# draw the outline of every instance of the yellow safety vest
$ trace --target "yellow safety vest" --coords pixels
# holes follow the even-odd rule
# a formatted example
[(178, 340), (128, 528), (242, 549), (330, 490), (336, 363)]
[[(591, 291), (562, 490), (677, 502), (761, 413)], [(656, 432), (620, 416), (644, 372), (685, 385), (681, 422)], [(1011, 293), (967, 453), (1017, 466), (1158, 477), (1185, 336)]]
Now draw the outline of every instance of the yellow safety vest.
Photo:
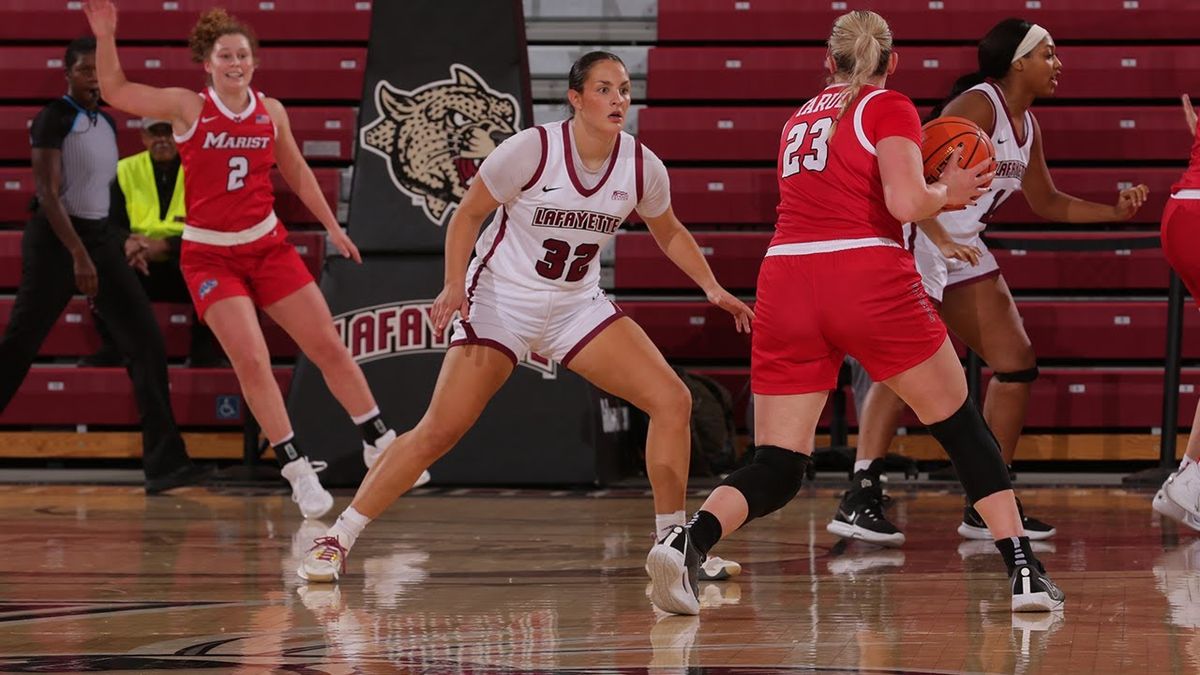
[(164, 220), (159, 218), (160, 210), (159, 197), (154, 174), (153, 163), (148, 150), (119, 160), (117, 170), (118, 183), (125, 196), (126, 206), (132, 231), (156, 239), (181, 236), (186, 218), (184, 199), (184, 180), (182, 167), (178, 170), (175, 188)]

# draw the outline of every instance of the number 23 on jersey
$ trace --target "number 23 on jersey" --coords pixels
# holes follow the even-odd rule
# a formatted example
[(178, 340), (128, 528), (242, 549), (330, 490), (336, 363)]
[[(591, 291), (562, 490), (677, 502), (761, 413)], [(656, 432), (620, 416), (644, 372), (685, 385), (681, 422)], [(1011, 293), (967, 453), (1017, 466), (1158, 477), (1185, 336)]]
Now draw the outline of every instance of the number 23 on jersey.
[(828, 145), (829, 133), (833, 123), (833, 118), (821, 118), (812, 123), (802, 122), (795, 125), (788, 132), (787, 138), (788, 142), (784, 150), (781, 165), (781, 178), (787, 178), (799, 173), (803, 170), (820, 172), (826, 168), (829, 152)]

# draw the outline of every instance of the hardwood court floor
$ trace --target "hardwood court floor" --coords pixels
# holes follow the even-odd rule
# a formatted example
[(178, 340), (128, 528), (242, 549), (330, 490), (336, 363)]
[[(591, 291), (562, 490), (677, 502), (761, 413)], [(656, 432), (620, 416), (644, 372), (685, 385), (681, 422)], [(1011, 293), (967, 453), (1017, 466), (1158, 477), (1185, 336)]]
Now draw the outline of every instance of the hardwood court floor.
[[(302, 586), (294, 574), (297, 556), (322, 528), (302, 523), (287, 495), (184, 490), (175, 496), (147, 497), (134, 488), (0, 486), (0, 525), (5, 537), (0, 563), (0, 671), (169, 670), (330, 673), (555, 671), (757, 673), (794, 671), (832, 673), (1200, 673), (1200, 538), (1152, 514), (1149, 494), (1097, 488), (1024, 491), (1025, 506), (1059, 526), (1059, 537), (1037, 548), (1069, 597), (1063, 615), (1010, 615), (1001, 563), (989, 542), (963, 542), (955, 532), (962, 498), (944, 492), (896, 490), (890, 511), (910, 539), (899, 551), (840, 544), (823, 529), (836, 504), (833, 492), (805, 490), (784, 512), (764, 519), (722, 544), (716, 553), (743, 562), (747, 571), (734, 581), (703, 585), (701, 618), (661, 617), (649, 606), (642, 563), (649, 545), (650, 501), (639, 493), (631, 495), (488, 491), (459, 494), (433, 490), (403, 500), (371, 527), (352, 554), (348, 574), (338, 586)], [(341, 494), (334, 514), (348, 503)]]

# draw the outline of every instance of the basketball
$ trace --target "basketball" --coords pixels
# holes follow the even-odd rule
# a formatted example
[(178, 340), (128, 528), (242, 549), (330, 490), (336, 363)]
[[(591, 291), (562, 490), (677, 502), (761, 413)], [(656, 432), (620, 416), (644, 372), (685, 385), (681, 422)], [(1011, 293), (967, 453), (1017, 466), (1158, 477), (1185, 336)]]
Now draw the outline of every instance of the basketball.
[(965, 169), (976, 165), (982, 161), (995, 159), (995, 151), (990, 137), (979, 126), (969, 119), (958, 117), (940, 117), (925, 124), (922, 128), (922, 154), (925, 178), (928, 184), (939, 179), (953, 151), (957, 148), (962, 148), (959, 166)]

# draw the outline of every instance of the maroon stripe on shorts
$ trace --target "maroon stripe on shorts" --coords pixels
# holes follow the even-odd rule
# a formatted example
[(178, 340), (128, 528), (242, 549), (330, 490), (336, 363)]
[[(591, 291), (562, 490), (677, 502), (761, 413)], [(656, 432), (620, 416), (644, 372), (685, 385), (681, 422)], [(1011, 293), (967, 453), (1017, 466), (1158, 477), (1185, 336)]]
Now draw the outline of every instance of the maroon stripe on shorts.
[(977, 283), (999, 276), (1001, 273), (1001, 269), (995, 269), (975, 277), (961, 280), (951, 284), (946, 285), (943, 289), (943, 298), (945, 292), (952, 289)]
[(561, 362), (564, 367), (569, 367), (570, 362), (576, 357), (579, 352), (607, 327), (617, 320), (627, 315), (614, 303), (610, 303), (616, 311), (614, 314), (606, 318), (584, 336), (564, 357)]
[(449, 345), (450, 348), (467, 345), (475, 345), (488, 347), (501, 352), (511, 360), (514, 366), (519, 362), (514, 352), (501, 342), (485, 338), (480, 338), (470, 325), (468, 321), (464, 320), (460, 322), (467, 334), (466, 338), (451, 341)]

